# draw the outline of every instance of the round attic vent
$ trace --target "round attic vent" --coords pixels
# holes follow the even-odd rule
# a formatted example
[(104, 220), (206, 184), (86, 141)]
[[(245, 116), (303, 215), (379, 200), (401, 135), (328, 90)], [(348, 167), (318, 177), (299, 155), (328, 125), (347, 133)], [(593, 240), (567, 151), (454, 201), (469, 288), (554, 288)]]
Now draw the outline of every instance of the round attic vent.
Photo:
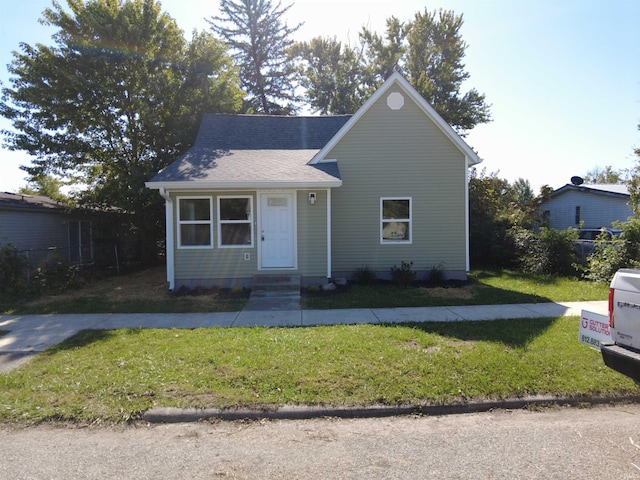
[(388, 95), (387, 100), (387, 104), (390, 109), (394, 110), (398, 110), (402, 108), (404, 104), (404, 97), (398, 92), (393, 92)]

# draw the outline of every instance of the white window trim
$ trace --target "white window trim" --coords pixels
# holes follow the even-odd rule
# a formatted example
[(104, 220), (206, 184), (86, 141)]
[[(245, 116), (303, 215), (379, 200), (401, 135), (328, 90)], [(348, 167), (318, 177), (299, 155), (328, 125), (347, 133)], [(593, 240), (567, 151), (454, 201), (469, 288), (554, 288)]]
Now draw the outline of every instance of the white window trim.
[[(178, 196), (176, 204), (177, 232), (178, 249), (211, 249), (214, 247), (213, 228), (213, 196)], [(180, 202), (183, 200), (201, 200), (204, 199), (209, 200), (209, 212), (210, 218), (208, 221), (200, 220), (182, 220), (180, 217)], [(210, 235), (210, 244), (206, 245), (182, 245), (181, 230), (181, 225), (201, 225), (209, 223)]]
[[(249, 195), (221, 195), (217, 197), (217, 226), (218, 248), (223, 249), (254, 248), (254, 223), (253, 219), (254, 217), (253, 196)], [(249, 219), (240, 221), (236, 220), (221, 220), (220, 209), (220, 199), (248, 199), (250, 211), (249, 214)], [(247, 245), (223, 245), (222, 242), (221, 228), (223, 223), (226, 224), (250, 224), (250, 235), (251, 243)]]
[[(395, 244), (412, 244), (413, 236), (412, 220), (413, 216), (412, 208), (413, 204), (412, 197), (381, 197), (380, 200), (380, 244), (384, 245)], [(383, 205), (385, 200), (409, 200), (409, 219), (393, 219), (399, 222), (404, 222), (408, 223), (409, 233), (409, 240), (384, 240), (383, 235), (384, 223), (389, 221), (391, 219), (383, 219)]]

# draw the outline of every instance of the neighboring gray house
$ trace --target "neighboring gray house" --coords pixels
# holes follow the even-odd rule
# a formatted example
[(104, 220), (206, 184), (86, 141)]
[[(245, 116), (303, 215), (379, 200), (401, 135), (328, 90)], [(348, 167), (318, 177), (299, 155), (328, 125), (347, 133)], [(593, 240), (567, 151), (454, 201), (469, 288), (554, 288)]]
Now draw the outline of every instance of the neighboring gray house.
[(65, 263), (86, 263), (92, 261), (93, 253), (91, 237), (91, 222), (87, 220), (76, 218), (62, 205), (47, 197), (8, 193), (0, 193), (0, 245), (11, 243), (27, 258), (32, 266), (39, 266), (49, 261), (61, 261)]
[(569, 227), (595, 229), (606, 227), (611, 228), (613, 221), (626, 221), (633, 214), (628, 204), (630, 196), (626, 185), (605, 184), (601, 185), (581, 185), (567, 184), (553, 192), (549, 199), (541, 203), (540, 208), (546, 225), (555, 229), (565, 229)]
[(158, 189), (166, 202), (167, 276), (170, 290), (181, 286), (250, 285), (255, 274), (299, 274), (306, 285), (337, 277), (351, 277), (358, 268), (368, 267), (382, 277), (389, 277), (392, 266), (411, 261), (414, 269), (422, 273), (441, 264), (448, 278), (465, 278), (469, 267), (468, 226), (468, 168), (482, 161), (475, 153), (399, 73), (394, 73), (353, 116), (292, 117), (248, 115), (204, 115), (195, 145), (147, 183), (148, 188)]

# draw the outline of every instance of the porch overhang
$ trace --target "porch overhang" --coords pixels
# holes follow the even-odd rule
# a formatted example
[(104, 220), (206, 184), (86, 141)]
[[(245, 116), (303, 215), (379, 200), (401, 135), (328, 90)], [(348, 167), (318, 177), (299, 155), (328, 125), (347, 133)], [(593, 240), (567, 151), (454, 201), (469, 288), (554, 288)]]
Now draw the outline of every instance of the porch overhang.
[(342, 187), (342, 179), (319, 181), (231, 181), (227, 182), (223, 181), (217, 181), (213, 182), (205, 181), (201, 182), (197, 181), (159, 182), (145, 182), (146, 188), (169, 191), (205, 191), (228, 190), (242, 190), (246, 191), (251, 190), (280, 189), (305, 189), (314, 188), (321, 189)]

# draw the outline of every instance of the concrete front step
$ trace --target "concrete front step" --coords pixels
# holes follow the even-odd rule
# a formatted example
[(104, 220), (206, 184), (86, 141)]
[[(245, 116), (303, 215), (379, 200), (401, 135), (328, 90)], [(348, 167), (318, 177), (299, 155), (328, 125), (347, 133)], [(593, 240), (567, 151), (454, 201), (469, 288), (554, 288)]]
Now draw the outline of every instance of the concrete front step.
[(294, 299), (300, 297), (300, 286), (301, 280), (299, 275), (256, 275), (253, 280), (251, 293), (251, 297), (286, 298)]

